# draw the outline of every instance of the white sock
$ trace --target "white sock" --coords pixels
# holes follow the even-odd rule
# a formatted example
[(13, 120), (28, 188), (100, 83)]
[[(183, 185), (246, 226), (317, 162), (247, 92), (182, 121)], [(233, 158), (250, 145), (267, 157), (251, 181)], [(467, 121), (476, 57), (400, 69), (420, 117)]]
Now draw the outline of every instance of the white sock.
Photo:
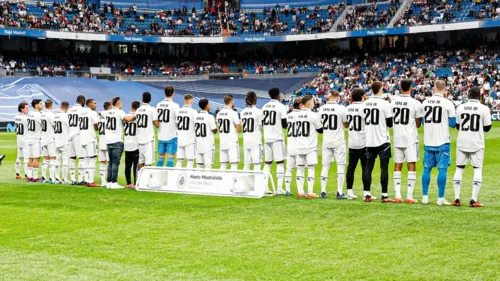
[(79, 159), (78, 170), (78, 182), (83, 182), (84, 180), (84, 176), (86, 172), (86, 168), (85, 161), (87, 160), (83, 159)]
[(277, 190), (281, 190), (283, 189), (284, 173), (285, 173), (284, 168), (284, 164), (282, 163), (280, 163), (276, 165), (277, 167), (276, 173), (277, 175), (277, 181), (278, 187), (277, 185)]
[(220, 168), (221, 170), (225, 170), (228, 169), (229, 164), (227, 163), (221, 163), (221, 167)]
[(15, 167), (16, 175), (20, 175), (21, 171), (21, 158), (17, 158), (15, 163)]
[(231, 170), (238, 170), (238, 163), (231, 163)]
[(388, 197), (388, 193), (382, 193), (382, 197)]
[(88, 179), (88, 183), (94, 183), (95, 179), (96, 167), (96, 158), (89, 158), (87, 165)]
[(27, 170), (28, 172), (28, 161), (26, 160), (24, 160), (24, 171), (26, 175), (28, 175)]
[(67, 178), (68, 174), (68, 165), (63, 163), (62, 170), (62, 181), (63, 179), (66, 183), (68, 180)]
[(243, 169), (245, 171), (250, 171), (250, 165), (248, 164), (244, 164)]
[(42, 163), (42, 177), (45, 178), (46, 178), (47, 174), (47, 170), (49, 166), (49, 159), (46, 159), (44, 156), (44, 159)]
[(101, 184), (106, 183), (107, 177), (107, 164), (105, 164), (101, 163), (100, 166), (100, 170)]
[(32, 169), (34, 168), (30, 167), (27, 167), (26, 172), (27, 177), (29, 178), (33, 178)]
[(291, 192), (291, 186), (293, 170), (292, 171), (291, 167), (287, 167), (285, 175), (285, 183), (286, 191)]
[(347, 189), (348, 195), (353, 196), (354, 194), (352, 189), (348, 189), (348, 191)]
[(339, 194), (343, 194), (343, 189), (345, 177), (344, 171), (345, 169), (345, 165), (343, 164), (337, 164), (337, 191)]
[(182, 167), (184, 160), (185, 159), (182, 159), (178, 158), (177, 161), (176, 168), (182, 168)]
[(48, 177), (52, 180), (55, 180), (56, 176), (56, 162), (57, 164), (56, 160), (50, 160), (49, 163), (49, 174), (50, 176)]
[(417, 176), (416, 171), (409, 171), (408, 174), (408, 183), (407, 198), (412, 199), (413, 199), (413, 193)]
[(401, 181), (402, 177), (401, 175), (401, 171), (394, 171), (393, 174), (394, 185), (395, 191), (395, 197), (397, 198), (401, 198)]
[(194, 160), (187, 160), (186, 168), (193, 168), (194, 166)]
[(297, 184), (298, 194), (304, 194), (304, 173), (305, 167), (303, 166), (298, 166), (297, 169), (296, 182)]
[(33, 178), (38, 179), (39, 173), (39, 168), (37, 168), (33, 167), (32, 171), (33, 175)]
[(205, 169), (212, 169), (212, 164), (206, 164), (205, 167)]
[(477, 203), (478, 199), (478, 195), (482, 185), (482, 168), (474, 168), (473, 185), (472, 196), (472, 200), (476, 201)]
[(60, 162), (56, 160), (55, 167), (55, 179), (56, 179), (60, 180), (60, 176), (61, 172), (60, 169), (61, 165), (60, 167)]
[(330, 165), (325, 165), (322, 167), (321, 176), (321, 192), (325, 192), (326, 193), (327, 182), (328, 180), (328, 176)]
[(308, 194), (313, 194), (314, 192), (315, 174), (315, 168), (314, 166), (312, 167), (308, 167)]
[(369, 191), (363, 191), (363, 197), (365, 197), (369, 195), (370, 196), (371, 196), (371, 192)]
[(456, 167), (455, 173), (453, 178), (454, 186), (454, 193), (455, 199), (459, 199), (460, 197), (460, 193), (462, 182), (462, 177), (464, 169), (459, 167)]
[(69, 168), (71, 176), (71, 178), (70, 176), (72, 182), (75, 182), (76, 180), (76, 170), (75, 172), (76, 160), (74, 159), (70, 159), (69, 162)]

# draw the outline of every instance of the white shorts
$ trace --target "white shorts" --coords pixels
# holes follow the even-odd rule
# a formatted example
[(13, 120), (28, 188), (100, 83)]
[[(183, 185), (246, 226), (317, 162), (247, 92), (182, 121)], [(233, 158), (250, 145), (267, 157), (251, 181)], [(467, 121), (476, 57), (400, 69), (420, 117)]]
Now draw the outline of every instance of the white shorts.
[(48, 145), (44, 146), (42, 146), (42, 155), (45, 157), (54, 157), (56, 155), (55, 152), (55, 143), (49, 143)]
[(286, 157), (286, 153), (285, 146), (283, 141), (274, 141), (276, 142), (269, 143), (265, 143), (265, 162), (270, 162), (274, 161), (276, 162), (280, 162), (284, 161)]
[(201, 165), (202, 164), (208, 166), (206, 165), (211, 165), (213, 164), (214, 156), (214, 151), (216, 150), (210, 150), (210, 151), (203, 153), (197, 153), (196, 156), (197, 165)]
[(97, 156), (97, 147), (96, 142), (91, 142), (86, 145), (83, 145), (81, 150), (82, 152), (82, 157), (85, 158), (92, 158)]
[(237, 146), (234, 147), (229, 149), (222, 150), (224, 149), (220, 149), (220, 156), (219, 154), (220, 162), (223, 163), (228, 163), (226, 162), (233, 163), (238, 163), (239, 161), (239, 147)]
[(393, 159), (394, 163), (405, 163), (403, 162), (411, 163), (415, 163), (419, 161), (420, 156), (419, 143), (415, 143), (405, 148), (401, 148), (395, 147), (394, 150), (394, 155)]
[(346, 149), (345, 142), (344, 144), (337, 146), (339, 147), (331, 148), (325, 148), (323, 145), (322, 154), (322, 165), (329, 165), (335, 161), (338, 165), (345, 165), (346, 163)]
[(27, 155), (25, 155), (27, 152), (27, 146), (23, 147), (18, 147), (17, 150), (17, 158), (19, 159), (23, 158), (26, 159), (28, 158)]
[(55, 150), (56, 159), (58, 162), (63, 161), (63, 164), (66, 163), (66, 165), (69, 158), (69, 150), (68, 146), (70, 145), (66, 145), (61, 147), (56, 147)]
[(70, 157), (74, 157), (81, 158), (82, 156), (82, 147), (80, 144), (80, 138), (78, 135), (73, 138), (73, 139), (69, 141), (69, 151)]
[(297, 155), (288, 155), (287, 158), (287, 164), (286, 162), (287, 168), (288, 170), (292, 170), (292, 169), (296, 168), (297, 164)]
[(156, 142), (152, 141), (150, 143), (144, 144), (139, 144), (139, 163), (143, 164), (147, 166), (151, 166), (155, 160), (155, 143)]
[(177, 152), (177, 158), (179, 159), (194, 160), (196, 156), (196, 146), (193, 142), (193, 144), (183, 147), (180, 147), (179, 145)]
[(475, 152), (465, 152), (458, 149), (456, 151), (456, 165), (459, 166), (465, 166), (469, 164), (471, 164), (473, 167), (480, 168), (483, 166), (484, 158), (484, 149), (479, 150)]
[(313, 151), (308, 154), (297, 155), (296, 160), (298, 166), (311, 166), (316, 165), (318, 161), (316, 160), (318, 159), (317, 155), (317, 151)]
[(260, 164), (262, 160), (262, 146), (260, 145), (257, 146), (251, 149), (244, 149), (244, 164), (247, 165), (256, 164)]
[(23, 150), (23, 151), (25, 154), (24, 156), (27, 158), (31, 159), (35, 159), (40, 158), (41, 154), (41, 145), (40, 143), (36, 143), (34, 144), (28, 144)]
[(99, 150), (98, 156), (99, 162), (108, 161), (109, 161), (108, 150)]

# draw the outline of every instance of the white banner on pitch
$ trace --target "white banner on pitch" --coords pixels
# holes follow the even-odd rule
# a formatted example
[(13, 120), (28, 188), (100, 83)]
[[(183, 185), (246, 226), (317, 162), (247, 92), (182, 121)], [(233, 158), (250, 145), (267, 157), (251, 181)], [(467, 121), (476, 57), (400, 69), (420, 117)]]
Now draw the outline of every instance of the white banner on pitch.
[[(240, 197), (261, 198), (265, 195), (271, 175), (260, 171), (243, 171), (204, 169), (198, 169), (155, 167), (143, 167), (139, 173), (136, 189), (138, 191), (166, 192), (175, 193), (206, 195)], [(273, 192), (275, 192), (274, 184), (271, 179)]]

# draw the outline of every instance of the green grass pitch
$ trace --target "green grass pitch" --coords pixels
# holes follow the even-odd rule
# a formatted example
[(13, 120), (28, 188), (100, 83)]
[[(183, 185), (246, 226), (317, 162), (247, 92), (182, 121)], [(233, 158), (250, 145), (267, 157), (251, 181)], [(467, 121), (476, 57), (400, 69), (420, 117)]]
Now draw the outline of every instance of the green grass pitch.
[[(482, 188), (479, 199), (487, 206), (481, 209), (436, 206), (436, 170), (431, 181), (431, 206), (382, 204), (378, 200), (371, 203), (359, 201), (338, 201), (333, 198), (336, 188), (334, 164), (330, 173), (329, 198), (314, 200), (279, 197), (259, 199), (230, 198), (137, 192), (133, 190), (110, 190), (60, 185), (30, 184), (14, 180), (15, 134), (0, 133), (0, 154), (7, 154), (0, 171), (0, 280), (402, 280), (498, 280), (500, 276), (500, 188), (500, 152), (499, 148), (500, 128), (494, 128), (486, 135), (487, 145)], [(464, 174), (462, 196), (463, 202), (469, 202), (471, 193), (472, 168), (468, 167)], [(452, 177), (455, 169), (452, 164), (448, 173), (447, 198), (451, 200), (453, 196)], [(374, 172), (373, 195), (380, 197), (379, 172), (377, 167)], [(362, 194), (361, 175), (358, 167), (354, 190), (358, 196)], [(421, 199), (421, 163), (415, 193), (416, 198)], [(393, 196), (392, 172), (390, 172), (390, 191)], [(318, 180), (315, 191), (320, 192)], [(316, 169), (319, 179), (320, 167)], [(454, 131), (452, 139), (457, 139)]]

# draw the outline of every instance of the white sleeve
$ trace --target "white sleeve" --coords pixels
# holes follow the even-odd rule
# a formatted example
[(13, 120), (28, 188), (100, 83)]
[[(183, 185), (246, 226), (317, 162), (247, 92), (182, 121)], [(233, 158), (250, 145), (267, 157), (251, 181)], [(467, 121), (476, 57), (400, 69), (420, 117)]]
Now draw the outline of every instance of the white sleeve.
[(286, 106), (282, 105), (280, 115), (281, 113), (281, 119), (286, 119), (287, 117), (287, 110)]
[(387, 103), (383, 110), (384, 110), (385, 119), (386, 118), (392, 118), (393, 116), (392, 107), (390, 103)]
[(216, 122), (215, 123), (215, 118), (214, 118), (210, 115), (209, 114), (208, 123), (209, 129), (212, 130), (217, 129)]
[(123, 120), (125, 118), (126, 114), (123, 110), (118, 110), (120, 111), (117, 111), (118, 118), (121, 120)]
[(423, 109), (423, 105), (419, 102), (417, 102), (419, 101), (415, 102), (415, 116), (416, 120), (418, 118), (422, 118), (424, 115)]
[(456, 114), (456, 124), (460, 125), (461, 123), (461, 112), (460, 114), (461, 108), (463, 106), (459, 106), (457, 109)]
[(483, 126), (488, 126), (492, 125), (492, 120), (491, 113), (488, 107), (484, 106), (483, 109), (484, 113), (483, 114), (484, 121)]
[(241, 123), (238, 113), (233, 111), (233, 118), (232, 118), (235, 125), (237, 125), (241, 124)]
[(318, 129), (322, 129), (323, 127), (321, 119), (319, 114), (314, 114), (313, 122), (316, 130)]
[(451, 101), (449, 101), (449, 105), (447, 109), (448, 113), (448, 116), (449, 118), (456, 117), (455, 108), (454, 103)]
[(344, 106), (343, 108), (341, 107), (342, 108), (341, 111), (340, 116), (343, 123), (347, 122), (347, 114), (348, 112), (346, 108)]
[(99, 118), (98, 114), (94, 111), (92, 111), (92, 124), (98, 124), (99, 120)]
[(156, 121), (158, 120), (157, 111), (154, 107), (150, 107), (150, 116), (152, 119), (152, 121)]

